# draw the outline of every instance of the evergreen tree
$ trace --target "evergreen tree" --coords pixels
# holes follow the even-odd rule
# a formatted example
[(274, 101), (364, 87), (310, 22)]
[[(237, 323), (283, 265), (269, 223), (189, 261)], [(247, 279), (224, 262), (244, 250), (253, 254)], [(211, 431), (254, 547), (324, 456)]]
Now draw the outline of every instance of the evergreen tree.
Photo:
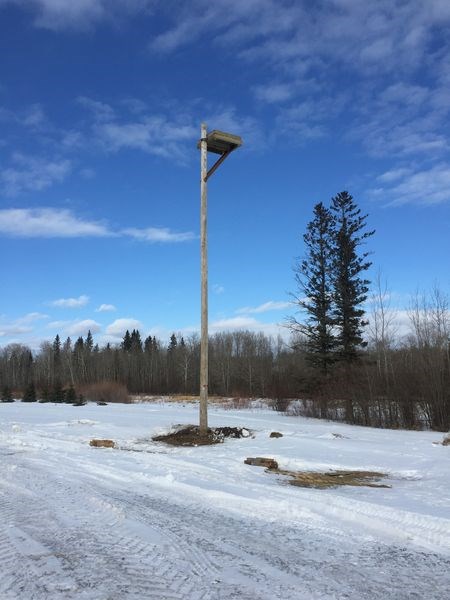
[(324, 374), (328, 372), (330, 366), (335, 360), (334, 352), (336, 344), (336, 339), (333, 330), (333, 273), (332, 269), (334, 245), (333, 240), (333, 227), (334, 221), (332, 213), (321, 202), (314, 207), (314, 219), (307, 225), (307, 230), (303, 237), (306, 248), (305, 256), (296, 269), (295, 277), (299, 291), (295, 297), (296, 304), (307, 314), (305, 323), (299, 323), (295, 318), (290, 320), (290, 326), (293, 331), (301, 334), (305, 339), (305, 347), (308, 360)]
[(84, 341), (81, 335), (76, 341), (74, 347), (74, 352), (75, 354), (79, 354), (83, 352), (84, 348)]
[(173, 352), (176, 348), (178, 344), (177, 339), (175, 334), (173, 333), (170, 338), (170, 342), (168, 347), (168, 351), (171, 352)]
[(33, 382), (31, 382), (27, 387), (24, 393), (22, 398), (22, 402), (36, 402), (37, 400), (35, 386)]
[(57, 333), (52, 346), (53, 356), (53, 375), (57, 380), (61, 373), (61, 344), (60, 337)]
[(73, 385), (70, 385), (65, 394), (65, 402), (69, 404), (73, 404), (77, 401), (77, 397), (76, 392)]
[(7, 403), (14, 402), (12, 395), (11, 388), (10, 390), (9, 386), (5, 385), (2, 389), (1, 400), (1, 402)]
[(130, 351), (133, 353), (138, 353), (142, 352), (142, 343), (140, 334), (139, 330), (134, 329), (131, 334), (130, 339)]
[(41, 391), (40, 393), (40, 397), (39, 402), (41, 403), (45, 403), (50, 402), (50, 394), (49, 390), (47, 386), (44, 386)]
[(151, 354), (153, 350), (153, 340), (152, 336), (149, 336), (145, 339), (144, 344), (144, 351), (149, 354)]
[(167, 350), (166, 360), (167, 364), (166, 373), (166, 379), (167, 391), (171, 393), (177, 391), (178, 387), (178, 381), (176, 363), (177, 351), (178, 343), (176, 335), (173, 333), (170, 338), (170, 341)]
[(63, 403), (65, 399), (65, 392), (60, 382), (56, 381), (53, 387), (51, 394), (51, 401), (55, 403)]
[(362, 215), (351, 195), (344, 190), (332, 199), (331, 209), (335, 219), (335, 253), (333, 266), (334, 288), (334, 322), (337, 328), (340, 358), (348, 365), (355, 361), (358, 356), (358, 350), (366, 345), (363, 339), (363, 328), (368, 324), (364, 319), (365, 310), (361, 307), (367, 298), (370, 281), (361, 276), (370, 267), (371, 262), (367, 260), (368, 252), (358, 253), (358, 249), (369, 237), (373, 235), (375, 231), (365, 231), (367, 215)]
[(90, 330), (88, 330), (88, 333), (86, 337), (85, 344), (85, 348), (88, 353), (92, 352), (94, 344), (93, 342), (93, 338), (92, 334)]
[(131, 336), (129, 330), (126, 330), (121, 346), (122, 350), (127, 353), (131, 351), (132, 343)]

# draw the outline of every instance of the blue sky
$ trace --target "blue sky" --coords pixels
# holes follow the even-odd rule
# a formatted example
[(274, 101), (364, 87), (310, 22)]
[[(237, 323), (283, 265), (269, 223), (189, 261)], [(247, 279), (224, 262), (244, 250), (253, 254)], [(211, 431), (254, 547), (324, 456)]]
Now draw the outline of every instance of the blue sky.
[(240, 327), (274, 333), (292, 310), (289, 293), (295, 291), (292, 266), (303, 251), (302, 236), (315, 204), (347, 189), (369, 216), (368, 225), (377, 230), (368, 247), (373, 253), (372, 280), (379, 269), (399, 307), (407, 307), (409, 294), (437, 283), (449, 292), (450, 158), (449, 148), (450, 72), (450, 3), (446, 0), (323, 0), (319, 2), (276, 0), (164, 0), (0, 0), (0, 236), (1, 270), (0, 345), (18, 341), (37, 347), (41, 340), (86, 334), (89, 327), (99, 343), (119, 341), (126, 327), (167, 339), (172, 331), (191, 333), (199, 327), (199, 153), (196, 147), (202, 119), (212, 128), (242, 135), (245, 144), (228, 159), (209, 182), (210, 331)]

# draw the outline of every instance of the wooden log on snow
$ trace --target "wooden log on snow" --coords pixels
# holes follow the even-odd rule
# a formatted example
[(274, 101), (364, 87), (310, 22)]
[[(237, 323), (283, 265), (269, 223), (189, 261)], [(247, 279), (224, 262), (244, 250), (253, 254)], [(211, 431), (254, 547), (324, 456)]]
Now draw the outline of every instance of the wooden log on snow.
[(244, 463), (255, 466), (260, 466), (264, 467), (268, 469), (278, 469), (278, 464), (273, 458), (259, 457), (249, 457), (245, 459)]

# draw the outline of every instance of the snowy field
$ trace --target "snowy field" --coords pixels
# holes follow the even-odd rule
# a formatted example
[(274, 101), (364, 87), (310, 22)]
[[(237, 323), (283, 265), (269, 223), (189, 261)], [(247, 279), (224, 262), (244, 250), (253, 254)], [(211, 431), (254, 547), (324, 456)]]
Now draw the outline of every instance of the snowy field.
[[(0, 405), (0, 599), (5, 600), (46, 600), (61, 599), (112, 600), (131, 599), (148, 600), (397, 599), (444, 600), (450, 589), (450, 447), (434, 444), (444, 437), (440, 433), (378, 430), (283, 415), (262, 409), (231, 411), (211, 407), (209, 424), (250, 427), (254, 437), (227, 440), (221, 445), (192, 448), (172, 448), (151, 441), (151, 436), (177, 423), (197, 423), (197, 407), (166, 404), (79, 406), (16, 403)], [(282, 477), (243, 463), (250, 456), (274, 457), (282, 468), (294, 470), (364, 469), (386, 472), (391, 489), (348, 487), (320, 490), (291, 487)], [(114, 438), (120, 449), (98, 449), (88, 446), (90, 438)], [(269, 439), (270, 431), (283, 432), (283, 438)]]

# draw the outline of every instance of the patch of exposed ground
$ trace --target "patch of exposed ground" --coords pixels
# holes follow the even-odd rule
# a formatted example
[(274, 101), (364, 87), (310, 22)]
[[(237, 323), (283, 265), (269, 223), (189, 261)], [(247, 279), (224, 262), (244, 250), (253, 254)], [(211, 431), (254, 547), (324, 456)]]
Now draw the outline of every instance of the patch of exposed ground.
[(208, 428), (206, 433), (200, 431), (200, 427), (193, 425), (182, 426), (166, 434), (159, 435), (152, 438), (153, 441), (162, 442), (175, 446), (189, 446), (212, 445), (224, 442), (225, 438), (241, 438), (250, 436), (250, 430), (245, 428), (237, 427), (224, 427)]
[(304, 471), (292, 471), (278, 468), (278, 463), (272, 458), (262, 457), (250, 457), (244, 460), (245, 464), (265, 467), (267, 472), (273, 473), (290, 477), (288, 483), (295, 486), (322, 489), (343, 486), (361, 486), (372, 487), (389, 488), (392, 487), (379, 481), (388, 476), (385, 473), (373, 471), (354, 471), (336, 470), (324, 472)]
[(314, 472), (302, 471), (298, 472), (279, 469), (274, 472), (291, 477), (288, 484), (300, 487), (305, 487), (322, 489), (343, 486), (360, 486), (384, 488), (389, 488), (392, 486), (379, 482), (388, 475), (384, 473), (369, 471), (346, 471), (340, 470), (325, 472)]

